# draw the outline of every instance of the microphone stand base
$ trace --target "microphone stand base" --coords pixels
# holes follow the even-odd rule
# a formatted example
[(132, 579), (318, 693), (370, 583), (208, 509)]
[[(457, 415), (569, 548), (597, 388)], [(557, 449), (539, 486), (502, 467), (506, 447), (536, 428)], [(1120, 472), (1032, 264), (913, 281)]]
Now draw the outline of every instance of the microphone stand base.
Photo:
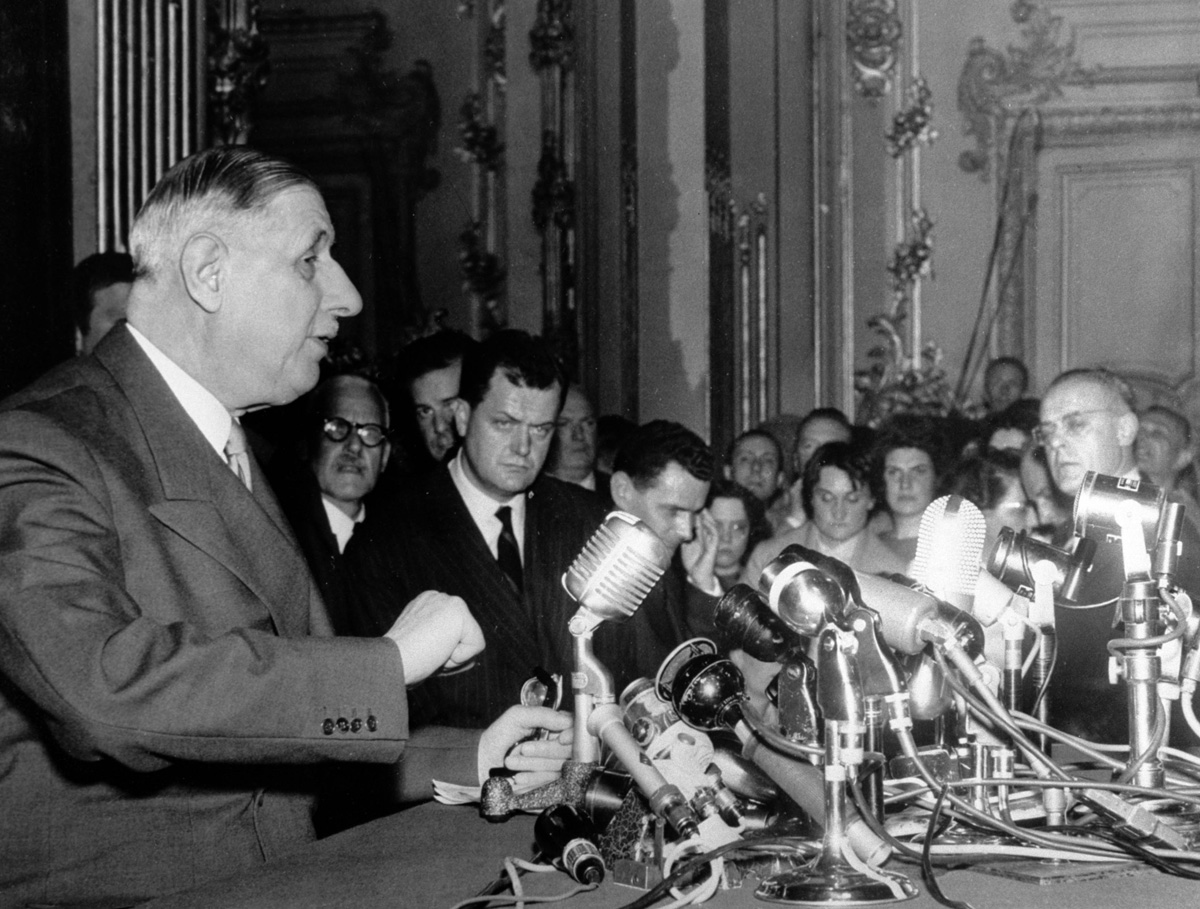
[(870, 874), (861, 872), (844, 862), (828, 862), (823, 855), (807, 868), (781, 874), (765, 880), (755, 892), (755, 898), (767, 902), (801, 905), (848, 906), (871, 905), (905, 901), (916, 897), (919, 891), (905, 876), (873, 868)]

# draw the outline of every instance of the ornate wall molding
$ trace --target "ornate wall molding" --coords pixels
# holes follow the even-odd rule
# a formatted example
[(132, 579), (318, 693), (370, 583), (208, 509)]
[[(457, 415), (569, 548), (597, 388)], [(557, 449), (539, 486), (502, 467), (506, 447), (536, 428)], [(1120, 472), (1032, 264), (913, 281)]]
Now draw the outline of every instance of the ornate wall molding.
[[(475, 91), (467, 92), (459, 109), (459, 157), (475, 165), (475, 187), (471, 220), (459, 236), (459, 263), (464, 276), (464, 289), (471, 297), (473, 330), (484, 336), (507, 325), (505, 247), (506, 169), (504, 140), (507, 84), (505, 65), (507, 16), (504, 0), (477, 0), (485, 5), (485, 14), (476, 21), (479, 75)], [(460, 3), (459, 18), (474, 19), (478, 11), (476, 0)]]
[(971, 38), (965, 63), (958, 82), (958, 105), (964, 119), (964, 133), (975, 139), (976, 149), (962, 152), (959, 158), (959, 167), (969, 173), (978, 173), (983, 180), (988, 180), (998, 134), (995, 122), (1016, 102), (1025, 107), (1036, 107), (1061, 95), (1065, 84), (1092, 84), (1096, 71), (1082, 66), (1075, 58), (1075, 39), (1072, 33), (1063, 38), (1063, 17), (1052, 15), (1043, 7), (1030, 1), (1013, 4), (1013, 19), (1021, 25), (1021, 43), (1009, 45), (1004, 54), (990, 47), (982, 37)]
[(529, 33), (531, 65), (540, 78), (542, 146), (537, 179), (532, 191), (532, 220), (541, 237), (542, 311), (542, 334), (553, 343), (572, 377), (576, 377), (580, 348), (575, 289), (575, 203), (576, 135), (574, 67), (576, 56), (573, 0), (538, 0), (536, 18)]
[(897, 0), (850, 0), (846, 21), (846, 39), (854, 72), (856, 89), (861, 95), (871, 98), (883, 97), (890, 89), (897, 55), (897, 48), (903, 33), (902, 21), (897, 11)]
[(1036, 303), (1032, 297), (1036, 281), (1035, 268), (1038, 153), (1047, 148), (1107, 145), (1128, 135), (1165, 136), (1182, 132), (1200, 133), (1200, 99), (1157, 106), (1143, 105), (1060, 108), (1023, 116), (1007, 116), (997, 120), (997, 138), (1005, 140), (997, 159), (1008, 184), (1007, 195), (998, 187), (998, 204), (1004, 213), (996, 269), (997, 296), (996, 337), (999, 349), (1020, 354), (1032, 344), (1027, 317)]
[(917, 77), (909, 88), (908, 93), (909, 105), (895, 114), (890, 128), (885, 135), (891, 156), (897, 158), (918, 145), (928, 145), (934, 142), (938, 134), (933, 127), (933, 116), (932, 91), (923, 77)]
[(247, 143), (252, 126), (252, 115), (258, 95), (265, 86), (270, 72), (269, 48), (259, 32), (257, 23), (259, 6), (258, 0), (209, 0), (208, 11), (209, 120), (211, 137), (217, 144), (238, 145)]
[(572, 0), (539, 0), (536, 21), (530, 32), (530, 63), (535, 71), (556, 67), (567, 70), (572, 69), (575, 61), (574, 35)]

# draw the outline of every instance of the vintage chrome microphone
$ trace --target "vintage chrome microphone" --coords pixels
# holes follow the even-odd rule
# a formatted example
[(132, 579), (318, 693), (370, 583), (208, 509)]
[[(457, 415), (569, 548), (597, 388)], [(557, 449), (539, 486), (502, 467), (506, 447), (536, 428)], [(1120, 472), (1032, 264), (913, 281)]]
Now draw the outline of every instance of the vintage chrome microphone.
[[(643, 523), (628, 513), (614, 510), (605, 519), (561, 578), (565, 590), (580, 606), (567, 625), (574, 639), (574, 671), (571, 676), (574, 699), (574, 735), (572, 760), (565, 762), (560, 779), (527, 793), (514, 795), (510, 778), (493, 776), (484, 783), (481, 798), (481, 814), (494, 820), (520, 809), (541, 809), (557, 804), (582, 804), (589, 780), (599, 766), (599, 738), (602, 734), (620, 741), (610, 742), (626, 753), (636, 746), (619, 723), (620, 712), (615, 706), (601, 718), (592, 719), (596, 706), (614, 705), (616, 698), (611, 672), (593, 655), (592, 634), (605, 621), (624, 621), (633, 615), (670, 564), (670, 554), (660, 539)], [(610, 718), (613, 712), (619, 720), (615, 727)]]
[(670, 564), (670, 554), (660, 539), (645, 524), (626, 512), (616, 511), (610, 513), (563, 576), (562, 581), (565, 590), (580, 606), (567, 625), (574, 639), (575, 669), (572, 678), (575, 709), (575, 735), (573, 757), (578, 762), (594, 762), (599, 758), (598, 744), (593, 733), (588, 731), (588, 719), (596, 704), (613, 704), (616, 699), (611, 673), (595, 657), (592, 647), (593, 632), (605, 621), (625, 621), (635, 613)]
[(1152, 577), (1151, 545), (1159, 544), (1159, 528), (1166, 496), (1160, 488), (1135, 478), (1107, 476), (1088, 470), (1076, 496), (1073, 513), (1074, 531), (1080, 537), (1121, 543), (1126, 578), (1119, 601), (1124, 636), (1110, 644), (1110, 651), (1118, 653), (1126, 690), (1129, 726), (1130, 768), (1134, 770), (1133, 783), (1147, 788), (1162, 787), (1166, 772), (1154, 746), (1156, 728), (1170, 719), (1162, 715), (1157, 690), (1161, 667), (1158, 647), (1162, 643), (1159, 613), (1161, 602), (1156, 581)]

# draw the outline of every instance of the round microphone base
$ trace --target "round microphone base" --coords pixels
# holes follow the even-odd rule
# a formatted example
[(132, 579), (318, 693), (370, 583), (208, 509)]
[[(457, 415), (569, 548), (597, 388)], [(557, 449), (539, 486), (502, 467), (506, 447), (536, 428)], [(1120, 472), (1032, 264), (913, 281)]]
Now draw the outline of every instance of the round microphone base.
[(859, 906), (906, 901), (919, 895), (917, 888), (905, 876), (878, 869), (872, 869), (868, 872), (860, 872), (845, 861), (822, 855), (810, 867), (777, 875), (764, 881), (755, 892), (755, 897), (762, 901), (786, 904), (836, 906)]

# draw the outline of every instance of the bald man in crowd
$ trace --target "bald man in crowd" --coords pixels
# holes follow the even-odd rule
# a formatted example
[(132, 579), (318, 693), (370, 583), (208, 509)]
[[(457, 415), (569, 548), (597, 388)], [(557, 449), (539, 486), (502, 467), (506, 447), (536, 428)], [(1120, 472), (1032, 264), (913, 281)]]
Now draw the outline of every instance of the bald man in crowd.
[[(1121, 634), (1112, 627), (1124, 581), (1124, 564), (1120, 543), (1098, 541), (1092, 567), (1084, 580), (1076, 601), (1096, 607), (1089, 609), (1055, 609), (1059, 652), (1050, 694), (1053, 725), (1097, 741), (1128, 742), (1128, 730), (1124, 684), (1109, 684), (1107, 641)], [(1083, 368), (1061, 373), (1051, 384), (1042, 400), (1035, 440), (1044, 447), (1053, 483), (1068, 497), (1078, 495), (1088, 471), (1121, 478), (1134, 487), (1146, 480), (1139, 474), (1134, 448), (1139, 426), (1130, 387), (1121, 377), (1103, 368)], [(1189, 591), (1200, 591), (1200, 538), (1185, 521), (1178, 583)], [(1187, 731), (1178, 724), (1172, 734), (1180, 735)]]

